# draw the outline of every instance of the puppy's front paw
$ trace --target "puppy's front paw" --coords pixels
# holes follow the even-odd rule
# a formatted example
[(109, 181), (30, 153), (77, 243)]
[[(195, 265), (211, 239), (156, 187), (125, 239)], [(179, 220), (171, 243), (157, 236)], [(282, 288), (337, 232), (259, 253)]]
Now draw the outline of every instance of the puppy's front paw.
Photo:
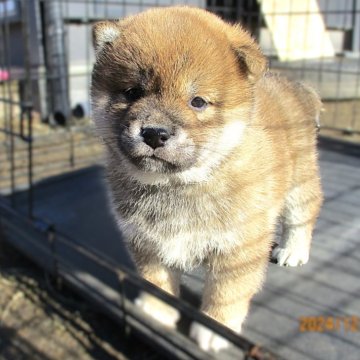
[(195, 340), (201, 349), (205, 351), (211, 351), (218, 352), (221, 350), (228, 348), (231, 344), (229, 341), (223, 338), (209, 329), (198, 323), (192, 323), (190, 331), (190, 337)]
[(180, 317), (180, 313), (175, 309), (155, 297), (148, 294), (143, 293), (135, 300), (135, 304), (145, 312), (149, 316), (153, 318), (162, 324), (170, 328), (176, 328), (176, 324)]
[(283, 266), (289, 266), (294, 267), (303, 265), (307, 263), (309, 259), (309, 252), (307, 248), (293, 247), (283, 248), (277, 245), (272, 252), (272, 259), (275, 260), (278, 265)]

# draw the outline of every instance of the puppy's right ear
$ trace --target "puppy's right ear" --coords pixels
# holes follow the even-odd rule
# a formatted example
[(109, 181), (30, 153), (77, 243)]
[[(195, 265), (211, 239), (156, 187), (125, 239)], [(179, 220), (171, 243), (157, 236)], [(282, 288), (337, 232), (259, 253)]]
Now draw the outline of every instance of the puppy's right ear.
[(119, 23), (115, 21), (103, 21), (96, 23), (93, 27), (93, 43), (96, 55), (100, 53), (104, 46), (113, 42), (120, 34), (120, 30)]

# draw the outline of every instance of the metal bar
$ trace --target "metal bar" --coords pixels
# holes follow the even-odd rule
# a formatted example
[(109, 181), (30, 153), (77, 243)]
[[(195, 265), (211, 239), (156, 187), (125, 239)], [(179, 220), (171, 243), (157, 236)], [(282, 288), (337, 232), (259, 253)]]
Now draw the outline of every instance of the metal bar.
[[(316, 11), (306, 12), (308, 11), (297, 11), (293, 10), (295, 11), (272, 12), (268, 12), (267, 15), (272, 16), (282, 16), (299, 15), (301, 16), (311, 14), (318, 14), (320, 11), (322, 14), (325, 13), (331, 15), (338, 15), (349, 14), (350, 10), (329, 10), (325, 12), (319, 10), (319, 12)], [(208, 7), (210, 7), (211, 11), (217, 12), (218, 11), (223, 11), (224, 7), (225, 6), (216, 5), (212, 6), (212, 5)], [(253, 16), (257, 14), (257, 12), (255, 11), (246, 11), (246, 15), (249, 16)], [(360, 10), (356, 10), (355, 13), (356, 14), (360, 13)], [(228, 8), (229, 12), (230, 8)], [(297, 1), (299, 0), (294, 0)]]
[[(9, 148), (8, 150), (10, 166), (10, 185), (11, 191), (10, 200), (13, 207), (15, 206), (15, 199), (14, 195), (15, 185), (15, 146), (13, 132), (13, 106), (8, 103), (4, 103), (4, 127), (9, 129), (9, 131), (5, 133), (9, 142)], [(9, 75), (9, 79), (5, 82), (7, 90), (7, 96), (10, 102), (14, 101), (13, 100), (11, 85), (10, 61), (10, 49), (9, 42), (10, 36), (9, 21), (4, 21), (1, 25), (1, 34), (3, 38), (3, 48), (4, 68), (8, 71)], [(5, 13), (4, 15), (7, 19), (7, 7), (5, 4)], [(4, 85), (4, 94), (6, 93)]]
[[(342, 86), (341, 80), (343, 76), (342, 68), (344, 60), (343, 56), (339, 60), (337, 68), (337, 74), (336, 72), (337, 77), (336, 82), (336, 96), (335, 100), (337, 103), (335, 107), (335, 112), (334, 110), (333, 116), (332, 123), (335, 124), (339, 113), (339, 102), (341, 90), (341, 84)], [(345, 28), (346, 20), (347, 20), (345, 15), (349, 13), (347, 12), (346, 14), (342, 14), (344, 15), (342, 20), (343, 22), (343, 26), (341, 27)]]
[(11, 105), (16, 105), (22, 107), (32, 106), (32, 102), (30, 100), (29, 102), (23, 101), (25, 102), (19, 101), (15, 101), (11, 99), (0, 97), (0, 101), (1, 103), (5, 103)]
[(60, 0), (44, 1), (45, 35), (45, 52), (46, 68), (50, 75), (47, 82), (50, 102), (49, 107), (49, 111), (53, 120), (54, 124), (66, 125), (70, 115), (68, 76), (67, 56), (65, 46), (65, 30), (64, 26)]
[(334, 130), (341, 132), (348, 132), (350, 134), (360, 134), (360, 130), (357, 130), (353, 128), (341, 128), (334, 126), (321, 125), (320, 131), (321, 133), (321, 129), (325, 129)]
[(25, 111), (27, 115), (28, 131), (28, 140), (29, 138), (28, 145), (28, 182), (29, 186), (28, 193), (28, 216), (31, 220), (33, 218), (34, 204), (34, 199), (33, 178), (33, 146), (32, 123), (32, 107), (28, 107), (23, 110)]
[(30, 4), (28, 0), (21, 0), (22, 32), (23, 39), (24, 45), (24, 57), (25, 79), (25, 83), (24, 94), (25, 102), (33, 103), (32, 102), (31, 79), (31, 55), (30, 34), (29, 11), (29, 6)]
[(18, 133), (17, 133), (13, 131), (9, 130), (5, 128), (0, 128), (0, 132), (4, 133), (12, 137), (18, 137), (22, 139), (23, 139), (23, 135), (20, 133), (22, 132)]
[[(358, 61), (358, 72), (356, 76), (355, 88), (357, 89), (357, 96), (358, 94), (357, 102), (355, 101), (354, 100), (352, 114), (352, 119), (350, 127), (352, 130), (352, 132), (355, 128), (356, 124), (356, 120), (358, 120), (359, 125), (360, 124), (359, 117), (358, 119), (358, 114), (359, 112), (357, 108), (360, 107), (360, 58)], [(360, 133), (360, 128), (358, 132)], [(356, 106), (357, 104), (358, 101), (358, 106)]]
[[(355, 75), (360, 74), (356, 71), (350, 71), (342, 70), (338, 65), (338, 69), (335, 70), (331, 69), (322, 68), (322, 73), (336, 74), (338, 76), (339, 72), (343, 74), (344, 75)], [(297, 71), (301, 71), (303, 67), (293, 66), (286, 66), (275, 64), (272, 68), (278, 70)], [(306, 68), (307, 73), (308, 72), (319, 72), (321, 68), (319, 65), (319, 69), (313, 68)]]

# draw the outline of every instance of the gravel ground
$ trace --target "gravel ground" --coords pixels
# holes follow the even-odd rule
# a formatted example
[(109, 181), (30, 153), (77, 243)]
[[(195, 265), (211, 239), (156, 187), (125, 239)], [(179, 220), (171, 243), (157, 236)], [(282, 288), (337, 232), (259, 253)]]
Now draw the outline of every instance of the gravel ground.
[(92, 359), (163, 359), (153, 349), (143, 344), (139, 339), (132, 335), (126, 336), (120, 327), (112, 322), (101, 314), (96, 313), (80, 298), (67, 289), (58, 285), (41, 270), (8, 245), (0, 241), (0, 360), (75, 359), (85, 360)]

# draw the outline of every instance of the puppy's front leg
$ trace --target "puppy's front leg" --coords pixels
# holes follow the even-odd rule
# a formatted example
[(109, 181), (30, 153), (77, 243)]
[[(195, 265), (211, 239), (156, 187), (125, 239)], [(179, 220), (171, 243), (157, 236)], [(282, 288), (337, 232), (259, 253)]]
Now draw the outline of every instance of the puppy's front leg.
[[(201, 310), (206, 314), (236, 332), (240, 334), (243, 321), (244, 321), (248, 312), (250, 301), (254, 294), (260, 289), (264, 276), (268, 260), (268, 252), (262, 252), (244, 255), (241, 249), (237, 253), (238, 257), (234, 256), (227, 257), (223, 256), (218, 257), (211, 265), (206, 279)], [(201, 348), (206, 351), (212, 350), (216, 352), (229, 346), (228, 341), (198, 323), (193, 323), (190, 332), (190, 336), (195, 339)]]
[[(179, 294), (180, 273), (161, 264), (159, 260), (154, 256), (144, 256), (144, 254), (139, 254), (133, 251), (134, 258), (138, 271), (142, 277), (174, 296), (178, 296)], [(157, 298), (147, 293), (142, 292), (139, 297), (135, 300), (135, 304), (141, 308), (146, 314), (152, 317), (164, 325), (171, 328), (175, 328), (180, 315), (178, 311)]]

